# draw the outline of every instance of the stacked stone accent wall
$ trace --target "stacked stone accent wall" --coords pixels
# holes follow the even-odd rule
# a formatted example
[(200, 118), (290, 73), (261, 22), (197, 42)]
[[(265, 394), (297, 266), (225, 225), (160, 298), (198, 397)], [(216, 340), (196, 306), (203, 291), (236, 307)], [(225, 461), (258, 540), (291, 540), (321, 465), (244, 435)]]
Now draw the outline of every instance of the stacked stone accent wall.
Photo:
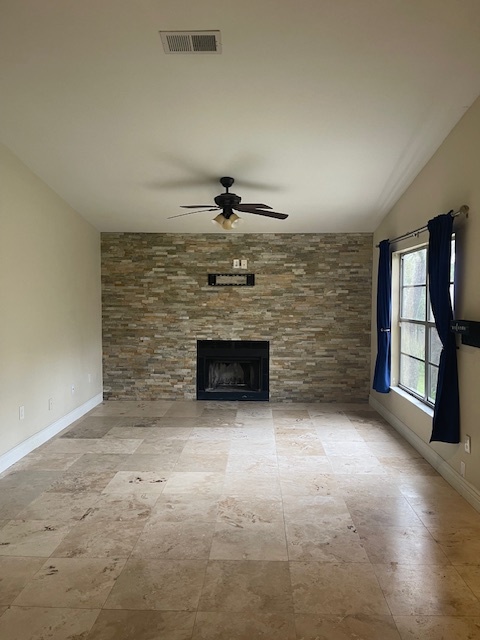
[[(322, 402), (367, 401), (369, 390), (372, 234), (290, 234), (228, 235), (104, 233), (102, 239), (104, 390), (106, 398), (147, 400), (196, 398), (196, 344), (198, 339), (266, 340), (270, 341), (270, 399), (280, 401), (318, 401)], [(232, 268), (233, 258), (248, 259), (248, 271), (255, 274), (255, 287), (212, 287), (207, 284), (207, 273), (242, 273)]]

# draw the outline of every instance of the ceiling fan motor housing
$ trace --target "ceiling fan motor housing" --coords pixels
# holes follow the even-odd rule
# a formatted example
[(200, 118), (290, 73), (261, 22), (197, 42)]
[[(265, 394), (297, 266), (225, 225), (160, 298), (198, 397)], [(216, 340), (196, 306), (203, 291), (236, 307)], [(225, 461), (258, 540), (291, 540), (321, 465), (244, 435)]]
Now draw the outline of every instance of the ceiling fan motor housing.
[(214, 200), (217, 206), (223, 209), (224, 215), (227, 218), (233, 213), (232, 208), (238, 205), (241, 201), (241, 197), (235, 194), (231, 193), (224, 193), (215, 197)]

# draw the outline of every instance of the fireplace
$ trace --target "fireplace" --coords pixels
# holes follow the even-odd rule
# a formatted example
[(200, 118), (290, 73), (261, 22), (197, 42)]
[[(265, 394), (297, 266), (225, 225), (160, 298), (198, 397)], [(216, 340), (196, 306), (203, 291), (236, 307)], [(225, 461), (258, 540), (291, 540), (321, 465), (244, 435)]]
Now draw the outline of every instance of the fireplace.
[(240, 400), (269, 401), (269, 341), (264, 341), (197, 340), (197, 400)]

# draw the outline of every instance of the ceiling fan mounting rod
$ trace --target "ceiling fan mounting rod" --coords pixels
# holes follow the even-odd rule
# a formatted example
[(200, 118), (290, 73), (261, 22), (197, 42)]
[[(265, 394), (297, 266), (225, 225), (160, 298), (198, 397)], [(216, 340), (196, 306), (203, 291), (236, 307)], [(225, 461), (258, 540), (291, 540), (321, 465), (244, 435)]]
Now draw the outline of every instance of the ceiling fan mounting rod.
[(220, 182), (225, 189), (226, 189), (226, 193), (228, 193), (228, 189), (233, 185), (234, 181), (234, 179), (230, 177), (222, 177), (220, 180)]

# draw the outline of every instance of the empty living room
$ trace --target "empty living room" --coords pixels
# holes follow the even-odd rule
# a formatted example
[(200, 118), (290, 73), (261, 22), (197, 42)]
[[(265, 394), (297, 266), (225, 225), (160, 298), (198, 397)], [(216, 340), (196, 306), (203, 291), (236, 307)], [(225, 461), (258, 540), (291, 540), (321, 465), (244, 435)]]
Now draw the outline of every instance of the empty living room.
[(480, 322), (480, 5), (477, 0), (307, 0), (303, 2), (158, 0), (81, 2), (2, 0), (0, 10), (0, 639), (30, 640), (480, 640)]

